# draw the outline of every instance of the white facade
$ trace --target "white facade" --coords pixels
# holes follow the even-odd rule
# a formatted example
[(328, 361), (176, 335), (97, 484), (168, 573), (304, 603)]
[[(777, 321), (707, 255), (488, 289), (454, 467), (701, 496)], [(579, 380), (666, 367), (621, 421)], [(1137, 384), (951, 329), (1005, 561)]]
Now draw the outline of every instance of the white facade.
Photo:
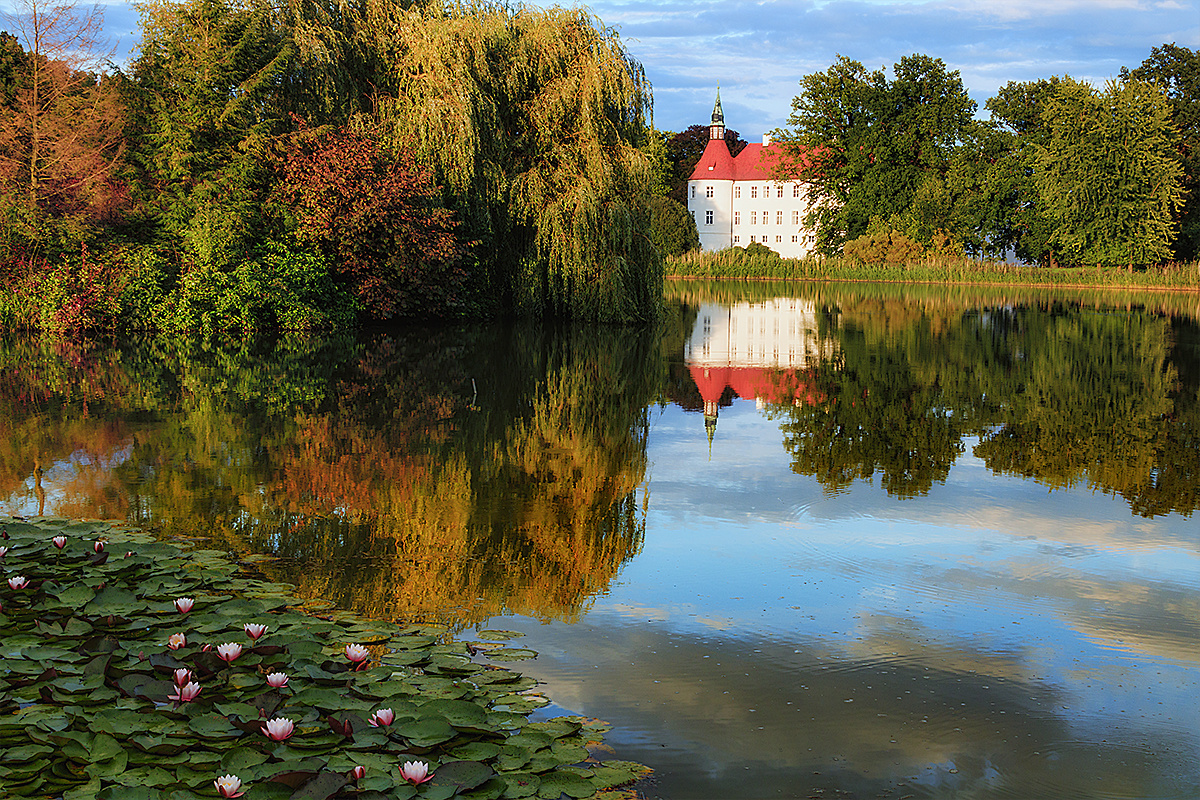
[(772, 144), (769, 136), (764, 136), (763, 143), (747, 145), (735, 158), (730, 154), (724, 139), (724, 120), (718, 95), (710, 130), (709, 142), (688, 183), (688, 207), (695, 220), (702, 250), (718, 250), (734, 246), (745, 247), (753, 242), (765, 245), (784, 257), (800, 258), (810, 254), (815, 246), (814, 232), (803, 224), (810, 207), (807, 190), (800, 181), (774, 181), (772, 167), (781, 154), (781, 146)]
[(819, 316), (815, 305), (810, 301), (793, 298), (776, 298), (761, 302), (745, 302), (730, 306), (718, 304), (700, 304), (692, 333), (684, 348), (684, 363), (704, 367), (747, 367), (781, 369), (804, 369), (831, 358), (835, 351), (833, 338), (823, 340), (818, 336)]

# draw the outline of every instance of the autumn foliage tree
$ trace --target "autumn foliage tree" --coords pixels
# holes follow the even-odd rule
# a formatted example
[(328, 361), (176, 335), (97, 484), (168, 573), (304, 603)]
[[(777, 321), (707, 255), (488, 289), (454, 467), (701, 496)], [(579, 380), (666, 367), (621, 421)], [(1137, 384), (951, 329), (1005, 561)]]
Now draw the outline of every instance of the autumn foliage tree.
[(282, 161), (278, 196), (289, 208), (298, 241), (321, 248), (369, 314), (376, 318), (450, 313), (465, 302), (465, 272), (461, 267), (453, 213), (440, 206), (430, 170), (418, 165), (407, 150), (386, 151), (370, 133), (344, 129), (303, 130), (293, 138)]
[(124, 108), (112, 83), (98, 73), (107, 56), (100, 39), (102, 15), (99, 5), (84, 11), (71, 2), (53, 6), (40, 0), (22, 0), (10, 18), (17, 35), (0, 34), (0, 178), (11, 246), (13, 233), (34, 249), (56, 233), (74, 241), (86, 236), (77, 226), (113, 220), (124, 199), (124, 189), (114, 176), (124, 150)]

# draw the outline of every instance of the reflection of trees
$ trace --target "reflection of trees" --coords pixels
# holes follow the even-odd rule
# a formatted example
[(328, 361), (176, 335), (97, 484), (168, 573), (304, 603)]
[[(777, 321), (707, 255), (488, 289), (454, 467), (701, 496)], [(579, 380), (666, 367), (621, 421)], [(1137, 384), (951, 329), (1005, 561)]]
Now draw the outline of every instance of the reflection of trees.
[(941, 304), (901, 303), (883, 297), (848, 301), (839, 306), (839, 356), (814, 368), (814, 381), (825, 400), (811, 405), (773, 407), (797, 473), (814, 475), (833, 491), (880, 472), (883, 488), (901, 498), (923, 493), (946, 476), (967, 434), (981, 437), (975, 452), (994, 472), (1017, 473), (1056, 488), (1087, 482), (1088, 486), (1123, 496), (1137, 513), (1149, 516), (1174, 510), (1187, 514), (1196, 508), (1200, 471), (1200, 397), (1194, 379), (1185, 384), (1173, 364), (1193, 360), (1195, 323), (1127, 311), (1109, 313), (1060, 304), (964, 310)]
[(94, 468), (103, 481), (80, 479), (73, 513), (90, 516), (114, 491), (122, 502), (104, 507), (169, 535), (201, 536), (209, 547), (278, 554), (284, 560), (263, 568), (314, 596), (332, 597), (373, 615), (473, 621), (510, 608), (546, 618), (575, 616), (640, 547), (643, 524), (634, 493), (644, 476), (648, 405), (661, 387), (661, 354), (651, 333), (610, 330), (542, 331), (520, 327), (405, 333), (357, 341), (352, 338), (214, 343), (146, 340), (83, 361), (98, 375), (85, 415), (71, 392), (31, 378), (55, 359), (10, 348), (3, 357), (41, 393), (36, 403), (17, 401), (30, 391), (7, 393), (0, 465), (6, 487), (19, 485), (33, 470), (28, 431), (38, 431), (42, 463), (65, 460), (83, 442), (92, 442), (98, 457), (121, 451), (123, 464)]

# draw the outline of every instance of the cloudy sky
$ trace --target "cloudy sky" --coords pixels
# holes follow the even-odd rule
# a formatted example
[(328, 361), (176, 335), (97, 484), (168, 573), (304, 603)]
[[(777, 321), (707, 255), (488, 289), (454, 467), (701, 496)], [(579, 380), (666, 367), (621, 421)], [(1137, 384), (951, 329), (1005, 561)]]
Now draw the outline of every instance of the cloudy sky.
[[(643, 63), (655, 90), (655, 122), (660, 129), (676, 130), (707, 121), (719, 81), (728, 125), (749, 140), (785, 123), (801, 76), (826, 69), (838, 53), (859, 61), (869, 68), (890, 67), (904, 55), (922, 53), (938, 57), (960, 73), (973, 98), (980, 104), (1006, 83), (1064, 74), (1099, 83), (1117, 74), (1121, 66), (1138, 66), (1153, 47), (1170, 41), (1194, 49), (1200, 48), (1200, 0), (803, 0), (596, 0), (588, 5), (601, 20), (620, 31), (633, 55)], [(123, 52), (136, 45), (136, 15), (128, 3), (107, 5), (107, 29)], [(15, 0), (0, 0), (0, 8), (10, 7)], [(548, 0), (538, 0), (531, 5), (549, 6)]]
[(1099, 83), (1117, 74), (1122, 65), (1138, 66), (1153, 47), (1170, 41), (1194, 49), (1200, 46), (1200, 3), (1196, 0), (855, 0), (597, 0), (589, 5), (595, 14), (626, 37), (631, 53), (644, 64), (655, 91), (655, 123), (662, 129), (679, 130), (692, 124), (706, 124), (719, 80), (727, 124), (752, 142), (762, 133), (785, 123), (801, 76), (826, 69), (840, 53), (871, 68), (889, 67), (907, 54), (922, 53), (938, 57), (960, 73), (969, 92), (980, 105), (1006, 83), (1064, 74)]

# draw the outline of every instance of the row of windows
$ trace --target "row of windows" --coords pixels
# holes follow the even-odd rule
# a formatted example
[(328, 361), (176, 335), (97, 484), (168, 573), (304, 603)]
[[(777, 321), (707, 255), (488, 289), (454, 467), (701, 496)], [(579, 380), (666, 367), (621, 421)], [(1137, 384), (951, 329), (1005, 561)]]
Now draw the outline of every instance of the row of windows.
[[(792, 187), (792, 197), (796, 198), (800, 197), (800, 185), (795, 183)], [(777, 198), (784, 197), (784, 185), (776, 185), (775, 189)], [(754, 199), (758, 198), (758, 186), (750, 186), (750, 198)], [(771, 185), (764, 185), (762, 193), (763, 198), (769, 198), (771, 191)], [(734, 186), (734, 197), (740, 199), (742, 186)]]
[[(766, 235), (759, 236), (756, 240), (755, 234), (749, 237), (751, 242), (758, 241), (762, 243), (769, 243), (770, 237)], [(805, 244), (812, 244), (814, 240), (813, 236), (809, 235), (804, 237)], [(791, 243), (799, 243), (801, 238), (797, 235), (791, 235)], [(775, 243), (782, 243), (782, 236), (777, 235), (773, 238)], [(733, 241), (735, 244), (740, 242), (740, 235), (733, 235)]]
[[(794, 209), (791, 213), (791, 225), (800, 225), (800, 212)], [(775, 212), (775, 224), (784, 225), (784, 212), (780, 210)], [(758, 224), (758, 211), (749, 211), (749, 224), (753, 225)], [(763, 211), (761, 215), (763, 225), (770, 224), (770, 211)], [(734, 211), (734, 225), (741, 225), (741, 211)], [(706, 216), (711, 216), (711, 212), (706, 212)]]
[[(756, 186), (750, 186), (750, 199), (756, 199), (759, 197), (759, 188)], [(799, 184), (792, 185), (792, 197), (797, 198), (801, 197)], [(714, 197), (714, 186), (705, 186), (705, 196), (709, 198)], [(739, 200), (742, 196), (742, 186), (734, 186), (734, 198)], [(776, 185), (776, 197), (780, 198), (784, 197), (784, 185)], [(771, 189), (770, 184), (763, 187), (762, 194), (763, 198), (769, 198)], [(694, 184), (690, 189), (691, 197), (696, 197), (696, 187)]]
[[(714, 223), (714, 210), (705, 210), (705, 225), (711, 225)], [(800, 223), (800, 212), (794, 209), (791, 213), (791, 223), (798, 226)], [(758, 224), (758, 211), (749, 211), (749, 224), (753, 225)], [(780, 225), (784, 224), (784, 211), (776, 211), (776, 224)], [(770, 223), (770, 212), (762, 211), (762, 224), (766, 225)], [(734, 211), (734, 225), (741, 225), (741, 211)], [(692, 213), (694, 221), (697, 213), (693, 211)]]

